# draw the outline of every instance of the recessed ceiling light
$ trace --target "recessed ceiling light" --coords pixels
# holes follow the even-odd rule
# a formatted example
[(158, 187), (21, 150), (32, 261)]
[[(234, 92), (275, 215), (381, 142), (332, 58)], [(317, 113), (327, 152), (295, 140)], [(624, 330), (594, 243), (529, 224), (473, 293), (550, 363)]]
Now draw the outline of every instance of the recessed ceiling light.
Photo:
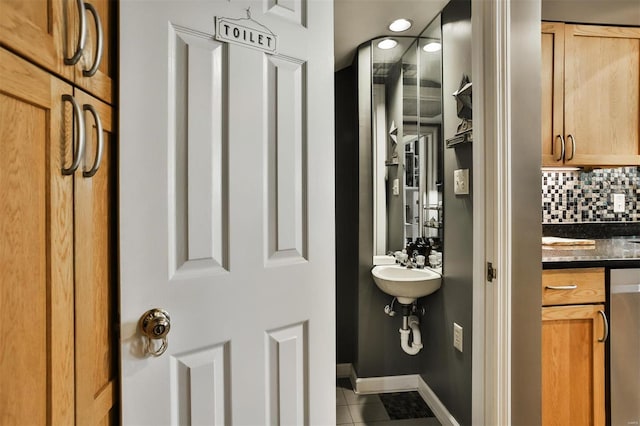
[(399, 18), (394, 21), (390, 24), (388, 28), (392, 31), (395, 32), (402, 32), (407, 30), (412, 26), (412, 22), (409, 20), (403, 18)]
[(441, 48), (441, 44), (438, 42), (430, 42), (423, 47), (423, 50), (426, 52), (436, 52), (440, 50)]
[(389, 38), (380, 41), (377, 45), (377, 47), (384, 50), (391, 49), (397, 46), (398, 42), (396, 40)]

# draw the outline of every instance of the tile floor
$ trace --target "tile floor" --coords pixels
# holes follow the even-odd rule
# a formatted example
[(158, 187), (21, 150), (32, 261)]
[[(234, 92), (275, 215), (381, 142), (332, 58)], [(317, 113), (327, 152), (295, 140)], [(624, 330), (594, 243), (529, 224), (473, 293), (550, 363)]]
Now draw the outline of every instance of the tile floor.
[(349, 379), (338, 379), (336, 387), (337, 421), (337, 425), (372, 426), (440, 426), (439, 422), (433, 415), (417, 392), (398, 393), (388, 394), (357, 395), (353, 390)]

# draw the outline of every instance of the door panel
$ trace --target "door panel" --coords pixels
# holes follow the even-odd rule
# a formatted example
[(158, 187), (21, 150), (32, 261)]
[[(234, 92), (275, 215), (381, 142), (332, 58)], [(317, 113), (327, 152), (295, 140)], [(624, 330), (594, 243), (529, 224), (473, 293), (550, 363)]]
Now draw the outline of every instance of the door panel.
[[(200, 422), (222, 424), (335, 424), (335, 358), (333, 202), (333, 100), (329, 88), (333, 86), (331, 2), (290, 2), (298, 17), (269, 12), (289, 3), (216, 1), (212, 2), (161, 2), (152, 10), (136, 1), (121, 4), (122, 74), (130, 77), (121, 82), (120, 220), (123, 422), (133, 424), (194, 424)], [(278, 53), (272, 56), (248, 47), (214, 41), (214, 16), (236, 19), (248, 28), (271, 31), (278, 36)], [(152, 306), (167, 309), (172, 321), (167, 353), (156, 358), (145, 355), (146, 340), (138, 333), (138, 317)], [(138, 29), (140, 21), (147, 23), (142, 34)], [(251, 19), (247, 18), (247, 7), (251, 7)], [(153, 68), (153, 79), (145, 74)]]
[(71, 94), (71, 87), (5, 50), (0, 48), (0, 198), (1, 202), (0, 225), (0, 271), (0, 333), (2, 337), (0, 355), (0, 424), (72, 424), (74, 420), (73, 311), (73, 243), (72, 178), (61, 174), (62, 165), (71, 163), (71, 106), (62, 103), (62, 94)]
[(226, 118), (226, 92), (228, 61), (226, 47), (206, 34), (172, 24), (169, 28), (170, 35), (169, 54), (172, 67), (169, 76), (169, 123), (169, 180), (173, 195), (169, 205), (170, 243), (169, 275), (174, 279), (224, 273), (228, 271), (228, 164)]
[(308, 390), (305, 378), (308, 369), (307, 354), (307, 323), (303, 322), (275, 330), (267, 331), (266, 336), (268, 373), (266, 399), (267, 397), (267, 418), (271, 424), (281, 424), (294, 425), (309, 424), (308, 415)]
[[(227, 343), (196, 351), (173, 355), (171, 359), (171, 391), (172, 424), (230, 424), (229, 389), (230, 364), (229, 359), (229, 344)], [(186, 397), (185, 389), (190, 397)]]
[(307, 103), (306, 86), (306, 67), (304, 62), (289, 58), (266, 57), (264, 65), (268, 107), (270, 112), (267, 119), (265, 181), (265, 197), (267, 201), (265, 223), (267, 231), (266, 265), (302, 262), (306, 260), (307, 254), (307, 178), (307, 169), (306, 156), (307, 150), (306, 117)]

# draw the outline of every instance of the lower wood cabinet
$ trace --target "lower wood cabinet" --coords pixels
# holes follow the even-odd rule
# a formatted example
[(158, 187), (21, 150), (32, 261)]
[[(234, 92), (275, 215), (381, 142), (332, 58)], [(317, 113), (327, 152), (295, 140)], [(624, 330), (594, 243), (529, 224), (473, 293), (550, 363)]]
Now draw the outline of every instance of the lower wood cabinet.
[[(117, 423), (117, 360), (115, 348), (116, 303), (115, 288), (117, 281), (115, 230), (116, 146), (112, 133), (112, 108), (8, 51), (0, 48), (0, 410), (0, 425), (104, 425)], [(86, 149), (75, 172), (63, 173), (61, 169), (70, 167), (79, 150), (74, 147), (74, 126), (78, 126), (78, 114), (73, 113), (71, 99), (75, 100), (86, 125)], [(86, 176), (97, 158), (99, 132), (103, 137), (101, 165), (93, 176)]]
[(604, 342), (605, 332), (603, 324), (604, 305), (570, 305), (542, 308), (542, 417), (543, 425), (567, 426), (572, 425), (605, 425), (605, 383)]
[[(600, 426), (605, 424), (605, 344), (608, 332), (604, 301), (604, 268), (590, 268), (586, 269), (543, 270), (543, 304), (552, 303), (559, 306), (543, 306), (541, 311), (542, 325), (542, 424), (546, 426), (556, 426), (587, 425)], [(564, 296), (557, 294), (564, 292)]]

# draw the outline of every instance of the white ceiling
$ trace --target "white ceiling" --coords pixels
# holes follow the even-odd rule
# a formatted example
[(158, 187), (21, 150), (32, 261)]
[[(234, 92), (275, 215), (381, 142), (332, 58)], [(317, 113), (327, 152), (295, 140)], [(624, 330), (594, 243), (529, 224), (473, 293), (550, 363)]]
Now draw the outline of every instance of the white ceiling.
[[(357, 47), (364, 42), (380, 36), (397, 34), (399, 35), (418, 36), (431, 20), (439, 13), (449, 0), (334, 0), (334, 37), (335, 71), (339, 70), (351, 64)], [(413, 23), (412, 28), (402, 33), (394, 33), (388, 30), (388, 25), (397, 18), (409, 18)]]
[[(411, 19), (414, 24), (412, 28), (400, 35), (417, 36), (446, 4), (450, 0), (334, 0), (334, 34), (335, 70), (339, 70), (351, 64), (356, 49), (361, 43), (380, 36), (394, 34), (386, 28), (394, 19), (402, 17)], [(640, 0), (541, 0), (542, 8), (542, 19), (575, 22), (628, 25), (640, 26)]]

